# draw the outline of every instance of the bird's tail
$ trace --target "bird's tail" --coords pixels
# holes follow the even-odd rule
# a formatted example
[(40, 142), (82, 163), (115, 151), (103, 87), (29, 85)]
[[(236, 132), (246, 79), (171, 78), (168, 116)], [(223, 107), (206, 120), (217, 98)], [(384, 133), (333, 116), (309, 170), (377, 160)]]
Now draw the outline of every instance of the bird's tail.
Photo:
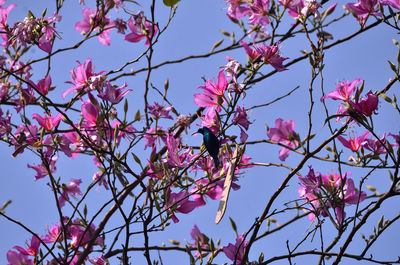
[(213, 157), (213, 158), (216, 170), (217, 169), (219, 168), (219, 160), (218, 156), (217, 156)]

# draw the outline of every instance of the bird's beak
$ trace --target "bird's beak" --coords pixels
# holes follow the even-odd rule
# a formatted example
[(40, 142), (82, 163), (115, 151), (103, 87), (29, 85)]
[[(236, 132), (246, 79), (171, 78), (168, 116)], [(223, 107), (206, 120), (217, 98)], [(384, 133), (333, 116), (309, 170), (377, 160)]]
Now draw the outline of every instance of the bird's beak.
[(193, 133), (192, 136), (195, 134), (199, 133), (197, 131)]

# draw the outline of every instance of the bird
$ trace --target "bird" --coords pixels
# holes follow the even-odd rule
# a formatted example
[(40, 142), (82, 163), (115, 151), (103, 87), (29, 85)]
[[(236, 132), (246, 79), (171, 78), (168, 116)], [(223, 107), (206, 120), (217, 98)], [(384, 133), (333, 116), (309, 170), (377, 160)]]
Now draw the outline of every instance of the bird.
[(219, 141), (215, 135), (209, 128), (204, 126), (205, 127), (199, 128), (197, 132), (203, 135), (203, 141), (206, 148), (208, 152), (213, 159), (214, 160), (215, 168), (218, 169), (219, 167), (219, 160), (218, 155), (220, 146), (220, 142)]

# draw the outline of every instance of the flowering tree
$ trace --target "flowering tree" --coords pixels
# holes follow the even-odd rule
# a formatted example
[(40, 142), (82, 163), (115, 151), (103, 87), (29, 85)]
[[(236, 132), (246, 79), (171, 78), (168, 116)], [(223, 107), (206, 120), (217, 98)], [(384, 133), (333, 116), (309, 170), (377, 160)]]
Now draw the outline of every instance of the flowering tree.
[[(35, 216), (20, 220), (13, 213), (15, 198), (33, 198), (36, 194), (13, 194), (0, 208), (1, 220), (23, 232), (27, 240), (25, 247), (10, 233), (6, 233), (8, 248), (1, 251), (9, 264), (162, 264), (166, 262), (176, 264), (258, 264), (303, 262), (314, 264), (338, 264), (345, 260), (385, 264), (400, 263), (397, 253), (382, 252), (377, 246), (390, 231), (398, 232), (398, 211), (391, 202), (399, 195), (400, 142), (397, 98), (400, 58), (376, 58), (388, 62), (389, 81), (374, 87), (368, 84), (377, 77), (362, 76), (361, 69), (357, 77), (335, 76), (336, 84), (324, 81), (333, 48), (346, 44), (376, 28), (388, 30), (394, 36), (400, 29), (398, 24), (400, 4), (397, 0), (361, 0), (345, 4), (341, 10), (336, 2), (307, 0), (227, 0), (209, 8), (223, 8), (229, 30), (220, 29), (224, 38), (214, 44), (209, 52), (171, 59), (156, 51), (163, 50), (163, 38), (173, 33), (174, 22), (180, 18), (179, 7), (189, 1), (170, 0), (154, 1), (113, 0), (77, 1), (71, 11), (63, 0), (54, 1), (44, 11), (33, 5), (24, 17), (11, 17), (20, 5), (2, 0), (0, 4), (0, 22), (2, 42), (0, 96), (0, 134), (3, 153), (11, 154), (22, 167), (27, 167), (35, 184), (43, 188), (47, 201), (43, 223), (34, 222)], [(188, 73), (183, 64), (199, 58), (214, 58), (216, 66), (195, 86), (195, 79), (183, 89), (192, 91), (189, 98), (167, 78), (162, 70), (170, 68), (171, 80)], [(286, 79), (299, 63), (297, 86), (280, 92), (267, 81)], [(337, 25), (355, 28), (348, 35), (340, 36)], [(108, 56), (113, 59), (100, 68), (96, 61)], [(400, 55), (400, 44), (394, 39), (392, 50)], [(89, 50), (98, 46), (103, 49), (88, 58)], [(248, 185), (256, 174), (263, 175), (252, 187)], [(79, 174), (71, 168), (63, 168), (63, 162), (79, 168)], [(69, 29), (75, 30), (74, 42), (69, 42)], [(392, 122), (383, 127), (382, 122), (388, 114)], [(262, 187), (261, 202), (253, 200)], [(196, 45), (187, 45), (187, 50), (196, 52)], [(267, 94), (270, 98), (266, 103), (258, 100)], [(114, 41), (129, 46), (112, 46)], [(165, 84), (160, 86), (160, 71)], [(293, 117), (282, 113), (287, 109)], [(130, 47), (125, 50), (114, 47)]]

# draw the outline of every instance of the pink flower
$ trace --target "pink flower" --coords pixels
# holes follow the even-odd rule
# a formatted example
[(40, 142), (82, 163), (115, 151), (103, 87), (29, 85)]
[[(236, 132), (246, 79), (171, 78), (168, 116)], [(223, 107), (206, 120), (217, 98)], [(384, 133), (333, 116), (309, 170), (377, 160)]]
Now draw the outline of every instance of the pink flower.
[(301, 186), (298, 190), (300, 197), (306, 198), (308, 193), (309, 194), (315, 192), (313, 191), (318, 191), (321, 183), (321, 175), (318, 171), (316, 175), (313, 169), (310, 165), (309, 167), (309, 171), (306, 177), (298, 177), (298, 178), (300, 182)]
[[(295, 125), (293, 120), (291, 120), (285, 121), (280, 118), (278, 118), (275, 122), (275, 128), (270, 128), (267, 133), (268, 136), (272, 141), (280, 143), (292, 148), (294, 148), (298, 146), (298, 142), (296, 139), (296, 134), (294, 130)], [(281, 161), (285, 161), (288, 156), (289, 156), (290, 150), (284, 147), (279, 153), (279, 158)]]
[(56, 16), (47, 18), (38, 18), (30, 16), (25, 18), (24, 21), (19, 22), (15, 23), (11, 30), (12, 40), (11, 44), (13, 44), (16, 40), (25, 47), (29, 44), (37, 44), (40, 49), (48, 53), (50, 53), (52, 49), (52, 42), (55, 30), (51, 25), (56, 22), (60, 21), (60, 16)]
[[(192, 196), (192, 197), (197, 204), (197, 207), (204, 206), (206, 203), (206, 199), (205, 201), (206, 196), (213, 200), (217, 200), (221, 198), (223, 190), (224, 182), (224, 180), (214, 181), (213, 183), (207, 178), (202, 178), (196, 181), (196, 187), (195, 187), (191, 190)], [(232, 182), (232, 188), (233, 190), (237, 190), (241, 187), (237, 184)], [(203, 165), (203, 169), (205, 172), (209, 172), (205, 170), (209, 166), (205, 164), (206, 168)], [(217, 177), (219, 176), (219, 172), (217, 172), (213, 175)], [(236, 176), (233, 180), (237, 180)], [(208, 161), (206, 162), (210, 161), (212, 160), (206, 160)], [(212, 164), (211, 167), (212, 169)]]
[(12, 131), (11, 120), (11, 115), (10, 113), (7, 117), (3, 117), (3, 112), (0, 107), (0, 137), (2, 137), (8, 133), (10, 133)]
[(32, 145), (39, 140), (37, 137), (38, 131), (38, 127), (34, 124), (32, 124), (27, 126), (21, 125), (19, 125), (19, 126), (14, 134), (14, 137), (11, 138), (11, 142), (15, 147), (15, 151), (17, 151), (18, 149), (18, 153), (23, 153), (24, 149), (25, 148), (20, 148), (25, 144)]
[(201, 118), (202, 122), (201, 122), (200, 126), (205, 126), (209, 128), (214, 134), (217, 134), (219, 131), (220, 127), (220, 123), (217, 117), (215, 108), (210, 108), (208, 109), (207, 110), (206, 115), (202, 116)]
[(39, 80), (37, 84), (33, 86), (41, 93), (41, 94), (46, 95), (49, 91), (50, 90), (52, 81), (51, 76), (47, 75), (44, 79)]
[(48, 233), (46, 234), (42, 240), (44, 243), (48, 243), (61, 242), (63, 238), (63, 236), (61, 226), (58, 222), (56, 225), (55, 225), (50, 229), (48, 229)]
[(8, 95), (8, 89), (9, 89), (7, 84), (3, 83), (1, 83), (0, 86), (0, 102), (4, 100)]
[(250, 48), (247, 43), (246, 43), (242, 41), (240, 41), (241, 45), (244, 47), (245, 51), (250, 58), (252, 62), (253, 61), (260, 56), (260, 53), (256, 50), (258, 49), (252, 48)]
[(97, 76), (104, 73), (104, 71), (99, 73), (93, 73), (94, 67), (92, 66), (92, 62), (90, 58), (89, 58), (84, 62), (86, 63), (82, 64), (78, 61), (79, 65), (77, 67), (70, 71), (71, 77), (72, 77), (72, 81), (68, 81), (66, 82), (72, 84), (75, 86), (66, 90), (62, 95), (63, 99), (68, 94), (73, 92), (74, 91), (79, 91), (83, 89), (84, 88), (89, 86), (89, 81), (91, 76)]
[(93, 29), (94, 31), (101, 30), (101, 32), (98, 37), (98, 41), (102, 44), (106, 46), (110, 46), (110, 37), (109, 32), (112, 30), (113, 24), (112, 20), (106, 16), (102, 17), (102, 11), (98, 10), (95, 11), (87, 7), (82, 9), (83, 20), (76, 23), (74, 28), (82, 34), (87, 34)]
[(167, 211), (172, 215), (172, 219), (174, 223), (180, 222), (179, 221), (179, 219), (175, 216), (175, 212), (186, 214), (190, 213), (192, 211), (196, 208), (197, 204), (195, 201), (190, 201), (189, 198), (189, 193), (186, 191), (182, 191), (178, 193), (172, 193), (168, 190), (166, 195), (168, 199), (168, 201), (166, 205)]
[(103, 172), (99, 171), (95, 173), (94, 172), (93, 178), (92, 176), (93, 182), (98, 182), (99, 189), (102, 185), (107, 190), (109, 190), (109, 188), (105, 175), (107, 175)]
[(363, 114), (367, 116), (371, 116), (378, 107), (379, 100), (378, 96), (369, 91), (366, 96), (368, 97), (364, 99), (364, 98), (360, 101), (356, 100), (358, 101), (356, 103), (352, 102), (350, 102), (350, 105), (358, 112)]
[(301, 0), (278, 0), (279, 3), (284, 7), (292, 11), (297, 13), (300, 8), (300, 11), (303, 7), (303, 1)]
[(154, 105), (149, 105), (148, 103), (147, 107), (149, 112), (153, 117), (153, 118), (157, 120), (161, 118), (169, 119), (173, 119), (171, 115), (169, 115), (169, 113), (173, 108), (173, 106), (165, 107), (161, 105), (160, 105), (156, 102), (154, 102)]
[(25, 249), (19, 246), (14, 246), (13, 248), (17, 250), (22, 254), (27, 256), (31, 256), (35, 257), (38, 253), (39, 248), (40, 244), (40, 241), (37, 235), (33, 235), (30, 243), (29, 245), (27, 241), (26, 244), (27, 248)]
[(325, 99), (330, 98), (334, 100), (341, 100), (346, 102), (350, 102), (351, 96), (354, 92), (356, 90), (356, 86), (361, 82), (364, 80), (360, 79), (355, 79), (350, 84), (348, 80), (344, 82), (339, 83), (336, 87), (336, 90), (329, 93), (322, 97), (321, 100), (322, 101)]
[(250, 12), (250, 8), (242, 6), (240, 5), (244, 2), (240, 0), (226, 0), (226, 1), (228, 5), (229, 3), (227, 16), (233, 21), (238, 21), (236, 20), (245, 16)]
[(89, 262), (95, 265), (108, 265), (109, 263), (103, 255), (99, 256), (101, 257), (96, 257), (92, 259), (89, 259)]
[(9, 250), (7, 253), (7, 259), (9, 263), (8, 265), (32, 265), (34, 264), (32, 260), (28, 258), (28, 256)]
[(248, 130), (249, 126), (251, 123), (248, 119), (247, 113), (244, 107), (244, 105), (243, 104), (241, 109), (238, 105), (237, 107), (232, 121), (233, 124), (237, 124)]
[(52, 131), (55, 127), (57, 127), (60, 121), (62, 120), (63, 116), (61, 113), (57, 114), (58, 115), (54, 117), (45, 115), (46, 116), (42, 117), (38, 114), (34, 113), (33, 115), (32, 113), (32, 119), (33, 119), (37, 120), (38, 124), (46, 130), (48, 131)]
[(255, 46), (255, 50), (263, 57), (264, 61), (268, 63), (274, 68), (278, 71), (283, 71), (288, 69), (286, 68), (282, 65), (284, 60), (289, 59), (286, 57), (282, 57), (279, 52), (280, 48), (279, 46), (278, 48), (279, 42), (274, 46), (269, 46), (262, 43), (261, 46)]
[(249, 23), (252, 24), (269, 25), (270, 21), (267, 15), (268, 15), (269, 4), (270, 0), (255, 0), (251, 2), (249, 2), (250, 11), (251, 10), (249, 19)]
[(349, 135), (349, 140), (346, 140), (344, 137), (340, 136), (337, 137), (340, 142), (346, 147), (353, 151), (354, 152), (358, 151), (361, 146), (365, 145), (366, 141), (366, 139), (369, 135), (369, 131), (365, 131), (361, 136), (356, 138), (351, 138)]
[[(142, 11), (136, 15), (132, 16), (135, 18), (129, 20), (128, 22), (128, 26), (132, 32), (128, 34), (124, 37), (124, 40), (135, 43), (138, 42), (144, 38), (146, 39), (145, 45), (147, 46), (150, 44), (150, 40), (157, 34), (158, 30), (158, 29), (157, 25), (152, 25), (152, 23), (146, 20), (144, 16)], [(153, 33), (153, 29), (154, 27), (154, 31)]]
[(380, 141), (377, 139), (366, 139), (364, 146), (364, 148), (365, 148), (373, 152), (373, 154), (378, 155), (387, 153), (386, 149), (385, 149), (384, 145), (386, 145), (386, 139), (385, 134), (381, 139), (380, 137)]
[(318, 10), (321, 6), (316, 0), (304, 0), (303, 3), (304, 3), (304, 7), (301, 9), (301, 13), (303, 16), (307, 16), (309, 14), (314, 14), (314, 17), (318, 18), (319, 16), (320, 18), (320, 14)]
[(16, 4), (12, 4), (7, 7), (0, 6), (0, 26), (3, 30), (4, 29), (7, 27), (7, 20), (9, 12), (16, 6)]
[(114, 104), (118, 104), (128, 93), (132, 91), (132, 89), (128, 89), (124, 91), (123, 91), (127, 86), (127, 84), (125, 82), (124, 85), (118, 88), (117, 88), (114, 86), (109, 82), (107, 82), (106, 85), (106, 89), (105, 91), (98, 94), (98, 98), (99, 97), (104, 100), (106, 100)]
[(80, 179), (72, 179), (72, 177), (68, 185), (63, 184), (62, 187), (63, 192), (62, 193), (60, 197), (58, 198), (59, 206), (62, 207), (65, 205), (65, 201), (69, 201), (70, 200), (69, 196), (70, 194), (73, 198), (74, 197), (78, 195), (82, 195), (82, 193), (79, 186), (82, 182), (82, 180)]
[(400, 134), (397, 135), (390, 133), (388, 135), (394, 138), (395, 141), (394, 146), (400, 146)]
[(348, 10), (352, 12), (356, 15), (359, 16), (368, 14), (369, 15), (377, 15), (381, 13), (379, 13), (378, 4), (379, 0), (358, 0), (358, 2), (356, 3), (349, 3), (345, 6)]
[(82, 102), (81, 113), (82, 115), (85, 120), (86, 120), (87, 126), (91, 127), (95, 127), (97, 123), (97, 120), (99, 115), (99, 111), (98, 107), (93, 104), (90, 100), (87, 101), (83, 103)]
[(191, 154), (191, 148), (187, 149), (184, 153), (179, 153), (180, 149), (180, 145), (179, 140), (174, 138), (173, 136), (168, 134), (167, 136), (166, 143), (168, 151), (168, 158), (166, 161), (167, 164), (174, 167), (183, 168), (188, 167), (193, 159), (196, 157), (192, 155)]
[[(207, 245), (206, 242), (208, 240), (204, 234), (200, 232), (200, 231), (196, 224), (195, 224), (191, 230), (190, 233), (191, 236), (194, 241), (192, 244), (192, 247), (197, 248), (206, 248)], [(199, 257), (201, 253), (201, 249), (200, 252), (198, 250), (195, 254), (195, 257)]]
[(239, 235), (236, 240), (235, 246), (234, 244), (229, 243), (228, 246), (223, 247), (222, 249), (225, 254), (230, 260), (234, 261), (234, 264), (240, 264), (242, 260), (244, 255), (245, 249), (248, 243), (247, 241), (244, 241), (244, 239), (243, 235)]
[[(36, 174), (34, 178), (35, 181), (39, 179), (43, 178), (48, 175), (49, 175), (49, 173), (46, 166), (43, 164), (37, 165), (33, 165), (27, 164), (27, 167), (30, 168), (34, 169), (36, 172)], [(52, 157), (50, 161), (49, 159), (51, 158), (47, 158), (49, 165), (50, 171), (51, 173), (55, 173), (56, 171), (56, 163), (58, 159), (58, 157)]]
[(158, 126), (157, 126), (157, 132), (155, 128), (151, 128), (145, 132), (147, 133), (142, 137), (144, 137), (146, 142), (145, 146), (145, 150), (148, 147), (153, 147), (156, 145), (154, 144), (158, 138), (159, 141), (160, 139), (165, 142), (166, 140), (166, 138), (164, 130), (162, 130), (162, 127)]
[(385, 5), (389, 5), (396, 9), (400, 9), (400, 0), (389, 0), (385, 1), (381, 1), (381, 3)]
[(227, 87), (227, 80), (224, 73), (224, 70), (221, 70), (218, 75), (218, 81), (217, 85), (213, 80), (208, 80), (206, 81), (204, 86), (201, 86), (196, 89), (202, 89), (204, 90), (204, 94), (195, 94), (194, 96), (194, 100), (197, 105), (201, 107), (217, 107), (217, 111), (220, 111), (220, 105), (224, 103), (224, 99), (222, 97), (225, 93), (225, 91)]

